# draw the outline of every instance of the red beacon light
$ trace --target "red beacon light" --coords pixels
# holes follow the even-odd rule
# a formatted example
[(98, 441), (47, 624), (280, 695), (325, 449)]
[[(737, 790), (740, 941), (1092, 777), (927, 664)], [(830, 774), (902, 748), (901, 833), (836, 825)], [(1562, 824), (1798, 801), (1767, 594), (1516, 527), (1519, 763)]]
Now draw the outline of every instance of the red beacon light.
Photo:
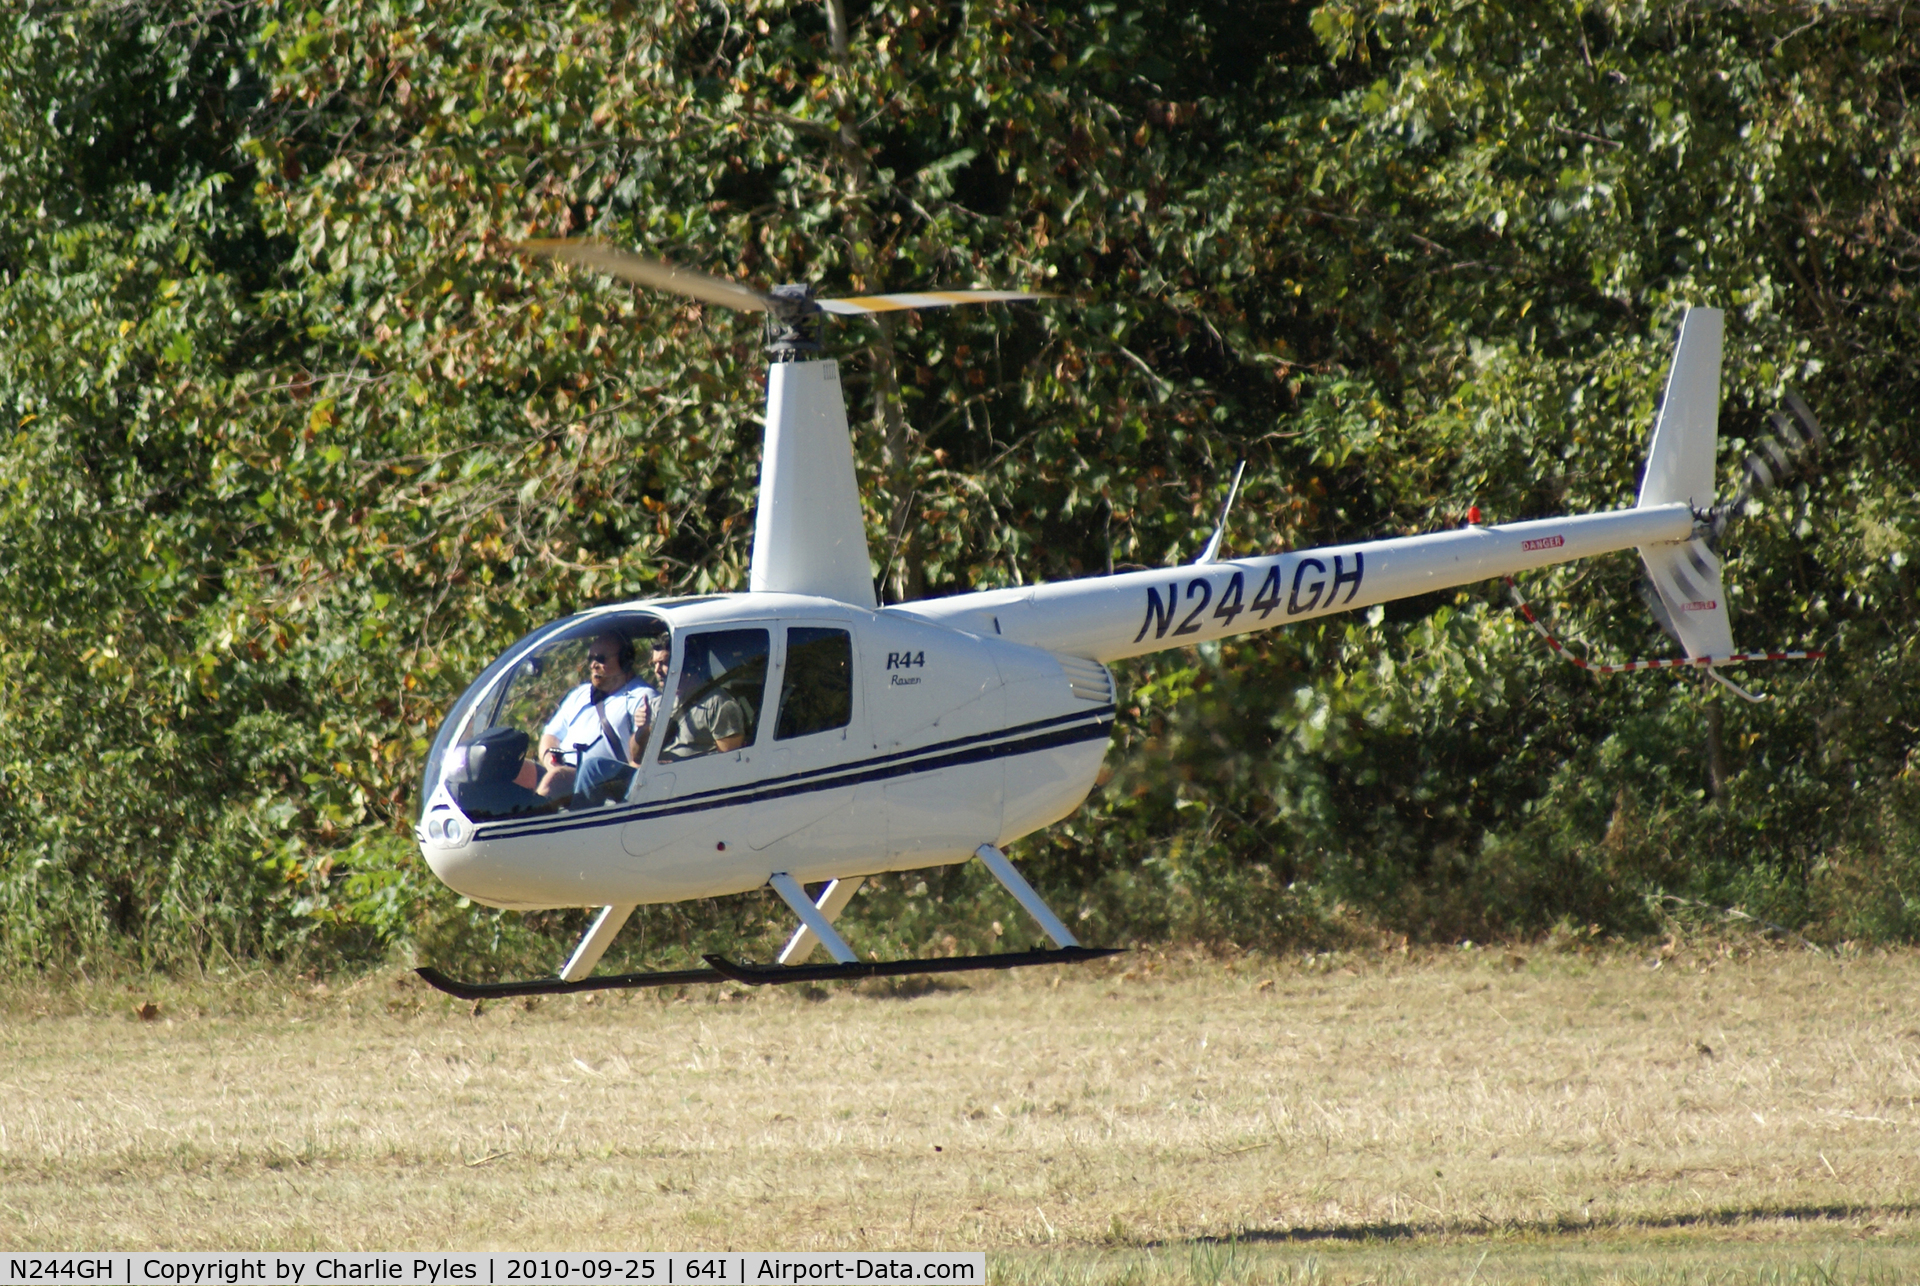
[(1476, 504), (1470, 506), (1467, 515), (1467, 524), (1470, 526), (1477, 526), (1481, 525), (1482, 519), (1481, 509)]

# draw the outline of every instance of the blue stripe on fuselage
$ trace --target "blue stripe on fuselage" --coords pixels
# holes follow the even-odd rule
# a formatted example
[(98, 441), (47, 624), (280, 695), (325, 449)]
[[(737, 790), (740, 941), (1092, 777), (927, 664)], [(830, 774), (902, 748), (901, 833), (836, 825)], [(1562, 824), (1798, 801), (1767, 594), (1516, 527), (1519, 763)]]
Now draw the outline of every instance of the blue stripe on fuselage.
[(479, 823), (475, 841), (519, 839), (727, 807), (850, 786), (1107, 738), (1112, 729), (1114, 706), (1109, 706), (928, 746), (759, 782), (714, 789), (659, 804), (597, 809)]

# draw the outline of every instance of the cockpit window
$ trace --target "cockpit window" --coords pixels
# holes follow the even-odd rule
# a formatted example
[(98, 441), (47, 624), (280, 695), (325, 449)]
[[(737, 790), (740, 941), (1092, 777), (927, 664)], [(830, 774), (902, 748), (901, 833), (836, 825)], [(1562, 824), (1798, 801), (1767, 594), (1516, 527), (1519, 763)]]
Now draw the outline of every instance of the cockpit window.
[(787, 630), (787, 650), (775, 736), (778, 741), (846, 727), (851, 722), (852, 702), (851, 636), (847, 630), (796, 626)]
[(659, 700), (647, 664), (653, 641), (667, 637), (663, 621), (645, 613), (616, 613), (577, 619), (534, 641), (472, 700), (455, 709), (458, 726), (449, 744), (429, 763), (429, 772), (445, 785), (463, 812), (476, 819), (593, 806), (624, 799), (650, 731)]
[(759, 725), (769, 661), (769, 632), (764, 629), (734, 629), (686, 635), (675, 697), (660, 754), (661, 762), (679, 761), (724, 751), (734, 751), (754, 743)]

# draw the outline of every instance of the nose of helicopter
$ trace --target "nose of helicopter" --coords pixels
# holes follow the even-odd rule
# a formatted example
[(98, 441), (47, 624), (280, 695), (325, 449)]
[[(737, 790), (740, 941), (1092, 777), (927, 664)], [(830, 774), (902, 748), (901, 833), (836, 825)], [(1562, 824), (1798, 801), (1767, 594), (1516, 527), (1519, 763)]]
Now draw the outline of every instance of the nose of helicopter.
[[(473, 842), (457, 843), (435, 837), (422, 842), (422, 854), (435, 876), (452, 891), (480, 904), (510, 909), (551, 904), (551, 899), (536, 901), (531, 895), (524, 863), (514, 863), (504, 860), (506, 855), (497, 851), (499, 846)], [(458, 841), (457, 831), (451, 839)]]
[(482, 857), (480, 847), (470, 844), (459, 847), (451, 847), (438, 837), (421, 843), (422, 855), (435, 876), (452, 891), (471, 898), (484, 898), (492, 881), (486, 880), (488, 862)]
[(421, 852), (436, 877), (455, 893), (484, 905), (512, 911), (599, 905), (646, 899), (645, 883), (600, 852), (578, 849), (556, 849), (549, 839), (474, 841), (470, 821), (443, 821), (439, 835), (423, 834)]

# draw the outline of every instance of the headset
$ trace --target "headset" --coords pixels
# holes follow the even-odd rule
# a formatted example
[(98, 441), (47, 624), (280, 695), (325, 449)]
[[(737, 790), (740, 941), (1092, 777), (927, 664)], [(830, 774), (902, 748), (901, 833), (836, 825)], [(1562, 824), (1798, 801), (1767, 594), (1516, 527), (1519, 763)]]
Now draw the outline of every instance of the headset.
[(634, 641), (625, 632), (615, 629), (607, 629), (598, 631), (588, 638), (587, 642), (590, 649), (593, 640), (604, 637), (609, 637), (618, 641), (617, 659), (622, 671), (630, 676), (634, 675), (634, 667), (637, 659)]

